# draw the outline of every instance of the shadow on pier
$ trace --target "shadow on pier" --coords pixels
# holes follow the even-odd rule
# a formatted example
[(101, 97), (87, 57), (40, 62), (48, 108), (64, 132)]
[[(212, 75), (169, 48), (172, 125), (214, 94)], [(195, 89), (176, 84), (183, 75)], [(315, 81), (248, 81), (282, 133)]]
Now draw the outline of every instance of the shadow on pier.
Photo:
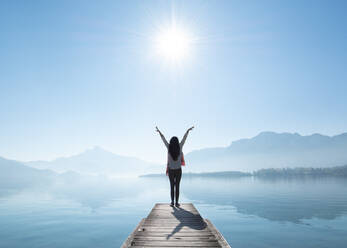
[(205, 229), (207, 225), (206, 224), (205, 222), (201, 217), (199, 213), (196, 214), (192, 212), (188, 211), (183, 208), (172, 207), (173, 211), (172, 214), (179, 222), (178, 224), (167, 237), (167, 239), (168, 239), (174, 235), (174, 234), (179, 232), (183, 227), (188, 227), (191, 229), (197, 230), (201, 230)]

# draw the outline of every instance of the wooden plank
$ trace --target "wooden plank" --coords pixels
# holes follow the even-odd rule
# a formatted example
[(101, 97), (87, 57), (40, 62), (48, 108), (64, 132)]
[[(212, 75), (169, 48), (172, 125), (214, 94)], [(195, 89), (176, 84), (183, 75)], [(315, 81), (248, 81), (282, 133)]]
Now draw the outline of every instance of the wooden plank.
[(186, 227), (192, 229), (199, 230), (206, 229), (207, 227), (206, 223), (205, 225), (198, 223), (191, 223), (183, 224), (185, 223), (169, 224), (158, 224), (144, 223), (142, 226), (142, 227), (147, 228), (151, 227), (156, 228), (154, 227), (161, 228), (172, 228), (181, 229), (184, 227)]
[(178, 219), (174, 218), (160, 219), (162, 218), (146, 218), (146, 223), (181, 223), (185, 222), (190, 223), (204, 223), (204, 220), (202, 218), (198, 217), (194, 218), (186, 217), (182, 217)]
[[(144, 246), (131, 246), (131, 248), (141, 248), (152, 247), (154, 246), (146, 245)], [(218, 248), (216, 247), (220, 248), (219, 244), (218, 246), (198, 246), (201, 248)], [(164, 248), (169, 246), (156, 246), (156, 248)], [(197, 247), (195, 246), (182, 246), (185, 247)]]
[[(157, 227), (149, 226), (147, 227), (141, 227), (141, 228), (145, 229), (139, 232), (151, 233), (154, 232), (162, 232), (171, 231), (174, 229), (171, 227)], [(179, 232), (202, 232), (204, 231), (211, 232), (209, 228), (206, 226), (205, 228), (200, 230), (187, 227), (184, 227), (180, 228)]]
[(207, 226), (205, 222), (197, 221), (185, 221), (179, 222), (179, 221), (177, 222), (147, 222), (143, 223), (143, 226), (160, 226), (158, 227), (167, 226), (177, 226), (179, 225), (183, 227), (184, 226), (190, 227), (193, 226), (197, 226), (202, 227), (202, 228)]
[(181, 204), (180, 208), (172, 207), (165, 203), (157, 203), (153, 208), (146, 218), (142, 220), (132, 233), (123, 244), (121, 248), (130, 247), (134, 248), (137, 247), (230, 247), (224, 238), (212, 224), (210, 221), (203, 219), (193, 204), (189, 203)]
[(191, 211), (185, 210), (188, 212), (176, 212), (168, 210), (156, 210), (152, 212), (151, 212), (149, 216), (146, 217), (150, 218), (152, 216), (163, 217), (161, 218), (170, 217), (172, 218), (177, 217), (181, 217), (185, 216), (186, 217), (190, 217), (195, 218), (193, 217), (199, 216), (201, 217), (197, 211)]
[[(136, 245), (130, 247), (133, 248), (140, 248), (149, 247), (154, 247), (158, 248), (163, 247), (161, 248), (170, 247), (171, 246), (153, 246), (151, 246), (149, 243), (148, 245), (144, 245), (140, 246)], [(218, 248), (216, 247), (220, 248), (220, 245), (215, 245), (217, 246), (199, 246), (198, 247), (203, 248), (212, 248), (210, 247)], [(198, 246), (181, 246), (182, 247), (196, 247)], [(171, 247), (178, 247), (176, 246), (172, 246)]]
[(159, 224), (164, 223), (171, 223), (175, 224), (178, 223), (193, 223), (206, 224), (203, 219), (191, 218), (185, 218), (183, 217), (179, 219), (146, 219), (145, 224), (155, 223)]
[[(168, 205), (157, 205), (153, 208), (156, 210), (175, 210), (176, 207), (172, 207)], [(183, 204), (178, 208), (183, 209), (189, 211), (197, 211), (195, 207), (191, 204)]]
[(174, 228), (181, 229), (185, 227), (188, 228), (198, 230), (202, 230), (207, 228), (207, 225), (204, 223), (197, 223), (187, 222), (185, 223), (143, 223), (142, 227), (143, 226), (145, 228), (153, 227), (154, 228)]
[[(210, 231), (205, 231), (203, 232), (179, 232), (172, 235), (170, 236), (173, 237), (197, 237), (202, 236), (206, 237), (211, 236), (216, 236)], [(171, 230), (170, 232), (166, 232), (150, 233), (139, 233), (139, 231), (136, 235), (136, 237), (165, 237), (170, 234), (171, 234)]]
[(163, 236), (139, 236), (137, 234), (135, 238), (134, 236), (134, 240), (149, 241), (147, 240), (158, 241), (166, 241), (170, 239), (174, 240), (195, 241), (208, 241), (212, 240), (215, 241), (217, 240), (215, 236), (216, 235), (211, 235), (207, 236), (205, 235), (201, 236), (179, 237), (178, 236), (167, 238), (169, 237)]
[(203, 246), (208, 247), (220, 247), (219, 243), (217, 241), (205, 242), (185, 241), (139, 241), (132, 241), (133, 246), (138, 246), (161, 247), (199, 247)]

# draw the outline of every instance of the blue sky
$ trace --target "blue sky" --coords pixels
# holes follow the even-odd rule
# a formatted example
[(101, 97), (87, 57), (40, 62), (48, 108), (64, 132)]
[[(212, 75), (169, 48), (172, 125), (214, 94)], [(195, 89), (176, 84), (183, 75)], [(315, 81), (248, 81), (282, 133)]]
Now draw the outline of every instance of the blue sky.
[[(0, 6), (0, 156), (21, 160), (51, 159), (78, 153), (95, 145), (100, 146), (115, 153), (133, 156), (156, 162), (165, 162), (165, 149), (154, 130), (157, 124), (169, 139), (173, 134), (181, 137), (190, 125), (197, 126), (186, 143), (185, 152), (206, 147), (229, 145), (233, 140), (255, 136), (261, 131), (298, 132), (303, 135), (318, 133), (333, 135), (347, 131), (347, 69), (347, 31), (347, 1), (102, 1), (1, 1)], [(170, 64), (154, 52), (153, 37), (170, 23), (174, 16), (177, 23), (196, 38), (189, 51), (187, 58), (176, 64)]]

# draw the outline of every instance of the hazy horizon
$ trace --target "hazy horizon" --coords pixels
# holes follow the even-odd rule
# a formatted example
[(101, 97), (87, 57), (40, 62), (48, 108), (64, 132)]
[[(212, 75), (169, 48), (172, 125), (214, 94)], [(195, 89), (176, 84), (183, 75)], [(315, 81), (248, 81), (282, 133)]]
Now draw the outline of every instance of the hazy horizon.
[[(199, 173), (204, 172), (239, 171), (242, 172), (254, 172), (262, 169), (299, 168), (329, 168), (347, 166), (347, 133), (343, 133), (335, 136), (326, 136), (319, 134), (315, 134), (307, 136), (303, 136), (297, 133), (287, 133), (261, 132), (256, 136), (249, 139), (242, 139), (233, 141), (229, 146), (221, 147), (212, 147), (196, 150), (184, 154), (187, 165), (184, 169), (184, 173), (191, 172)], [(42, 170), (51, 170), (58, 173), (63, 173), (72, 171), (82, 175), (98, 175), (104, 177), (116, 177), (134, 175), (136, 176), (148, 174), (160, 174), (164, 175), (165, 160), (155, 163), (144, 160), (137, 157), (124, 156), (111, 151), (106, 150), (101, 147), (96, 146), (71, 156), (61, 157), (49, 161), (41, 160), (27, 162), (23, 161), (14, 160), (23, 165)], [(6, 175), (6, 170), (12, 171), (11, 167), (6, 169), (6, 165), (12, 162), (4, 157), (4, 172)], [(342, 170), (335, 168), (336, 174), (345, 175)], [(19, 170), (17, 175), (22, 175)]]
[[(65, 158), (73, 157), (92, 150), (99, 149), (109, 152), (122, 157), (126, 157), (139, 159), (146, 162), (157, 164), (162, 164), (165, 162), (161, 161), (152, 161), (144, 159), (135, 155), (133, 155), (121, 154), (116, 151), (112, 151), (105, 148), (99, 145), (93, 145), (95, 146), (88, 147), (83, 150), (77, 152), (72, 154), (65, 154), (59, 155), (56, 157), (49, 159), (24, 160), (21, 160), (17, 158), (12, 158), (4, 156), (0, 153), (0, 157), (21, 162), (25, 162), (44, 161), (50, 162), (58, 159)], [(236, 140), (231, 141), (228, 145), (223, 146), (207, 147), (203, 147), (201, 148), (188, 151), (185, 151), (185, 155), (191, 152), (199, 152), (197, 151), (213, 148), (226, 148), (232, 144), (234, 142), (241, 140), (254, 138), (261, 134), (265, 133), (286, 134), (293, 134), (291, 135), (297, 134), (302, 137), (306, 137), (311, 136), (316, 134), (331, 138), (339, 135), (347, 133), (347, 132), (339, 133), (341, 134), (331, 135), (327, 135), (319, 133), (314, 133), (306, 135), (303, 135), (299, 133), (295, 132), (294, 133), (284, 132), (263, 131), (252, 137), (246, 137)]]

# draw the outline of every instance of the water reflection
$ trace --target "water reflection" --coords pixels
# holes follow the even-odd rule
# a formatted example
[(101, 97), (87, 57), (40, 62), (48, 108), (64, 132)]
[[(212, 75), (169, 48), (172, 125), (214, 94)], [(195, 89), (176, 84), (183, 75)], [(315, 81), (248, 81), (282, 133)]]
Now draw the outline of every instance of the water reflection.
[[(279, 180), (257, 179), (249, 178), (231, 179), (209, 178), (182, 178), (182, 195), (189, 201), (222, 206), (234, 206), (239, 214), (254, 215), (273, 221), (287, 221), (295, 223), (300, 223), (305, 219), (317, 218), (331, 220), (347, 213), (347, 197), (345, 193), (347, 189), (347, 184), (346, 180), (336, 178), (302, 179), (289, 180), (285, 179)], [(168, 200), (168, 181), (164, 178), (134, 178), (110, 180), (103, 178), (76, 177), (64, 178), (43, 184), (19, 185), (1, 183), (0, 200), (12, 199), (27, 192), (36, 192), (36, 196), (43, 195), (53, 200), (67, 199), (90, 209), (92, 213), (100, 208), (108, 206), (118, 200), (122, 200), (139, 205), (144, 204), (151, 205), (159, 201)], [(143, 195), (151, 196), (151, 199), (146, 199)]]
[[(0, 247), (37, 247), (99, 247), (119, 247), (140, 220), (145, 217), (156, 202), (169, 202), (169, 183), (167, 178), (133, 178), (108, 180), (107, 178), (83, 177), (71, 173), (51, 180), (27, 181), (24, 185), (13, 182), (0, 181)], [(347, 189), (347, 181), (335, 178), (284, 180), (264, 180), (249, 178), (232, 179), (210, 178), (191, 178), (182, 176), (181, 202), (193, 202), (204, 217), (212, 219), (228, 241), (235, 246), (270, 247), (274, 246), (287, 247), (301, 246), (306, 247), (317, 247), (317, 243), (311, 242), (323, 235), (326, 239), (322, 245), (317, 241), (321, 247), (344, 247), (347, 224), (347, 198), (345, 193)], [(183, 227), (185, 223), (177, 226), (177, 230)], [(282, 242), (291, 239), (292, 243)], [(312, 226), (302, 225), (303, 222)]]
[(343, 215), (347, 213), (347, 195), (344, 193), (347, 189), (347, 183), (344, 179), (336, 178), (322, 178), (276, 179), (264, 179), (243, 178), (239, 179), (209, 179), (208, 184), (205, 180), (195, 179), (191, 179), (187, 182), (184, 191), (188, 198), (196, 200), (203, 203), (220, 205), (225, 206), (234, 206), (240, 214), (255, 215), (273, 221), (287, 221), (295, 223), (300, 223), (305, 219), (310, 219), (315, 218), (331, 220)]

